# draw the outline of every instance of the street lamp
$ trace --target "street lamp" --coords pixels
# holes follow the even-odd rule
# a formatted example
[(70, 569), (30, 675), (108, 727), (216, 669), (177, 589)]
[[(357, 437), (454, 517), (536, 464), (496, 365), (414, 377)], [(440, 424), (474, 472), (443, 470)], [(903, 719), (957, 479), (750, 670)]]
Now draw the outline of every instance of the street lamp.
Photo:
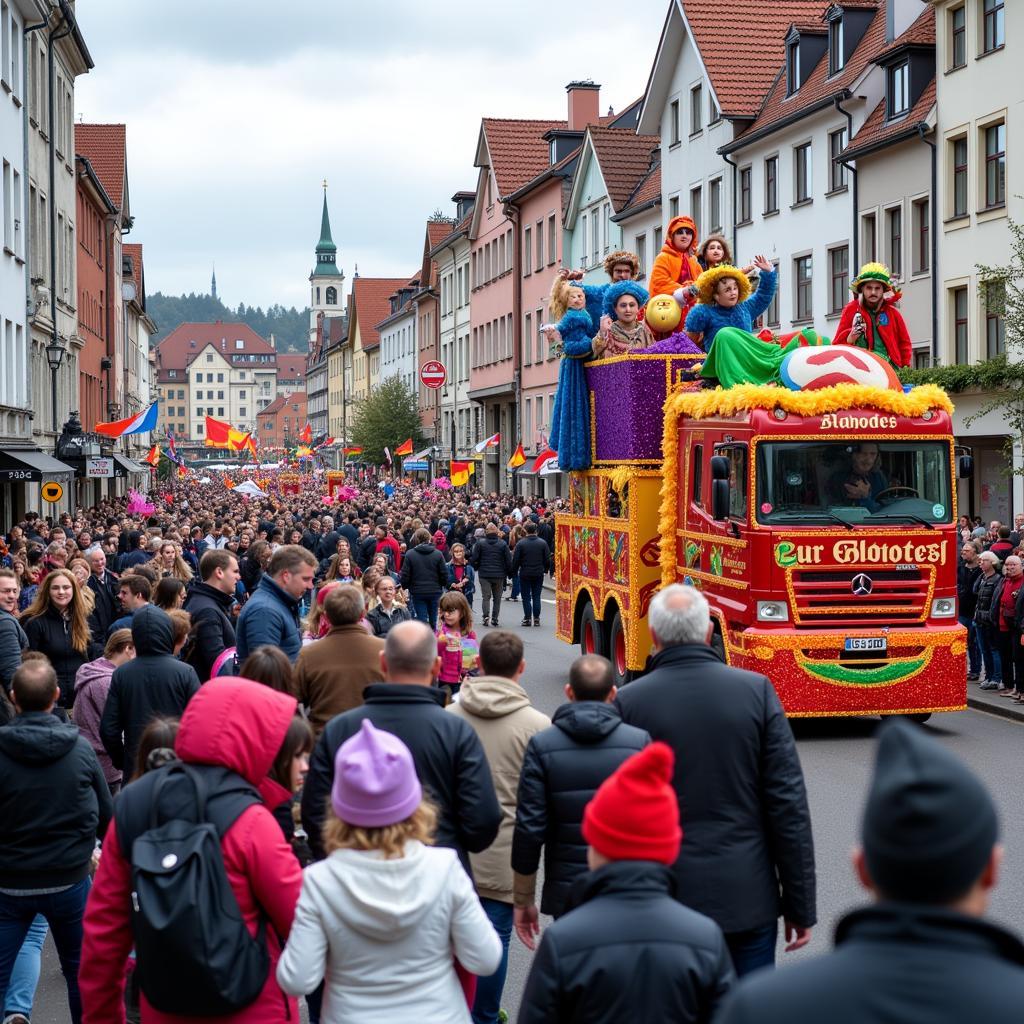
[(59, 428), (59, 422), (57, 396), (57, 374), (62, 363), (65, 351), (63, 346), (54, 339), (44, 347), (51, 374), (51, 390), (53, 423), (55, 433)]

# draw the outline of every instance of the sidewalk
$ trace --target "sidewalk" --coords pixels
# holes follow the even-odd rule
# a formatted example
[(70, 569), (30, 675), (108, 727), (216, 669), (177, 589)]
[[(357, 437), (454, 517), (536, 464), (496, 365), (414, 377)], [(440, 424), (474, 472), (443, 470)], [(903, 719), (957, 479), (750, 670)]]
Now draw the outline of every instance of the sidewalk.
[(983, 711), (1016, 721), (1024, 722), (1024, 704), (1020, 705), (1016, 704), (1010, 699), (1000, 697), (997, 691), (982, 690), (977, 682), (968, 682), (968, 692), (967, 703), (971, 709)]

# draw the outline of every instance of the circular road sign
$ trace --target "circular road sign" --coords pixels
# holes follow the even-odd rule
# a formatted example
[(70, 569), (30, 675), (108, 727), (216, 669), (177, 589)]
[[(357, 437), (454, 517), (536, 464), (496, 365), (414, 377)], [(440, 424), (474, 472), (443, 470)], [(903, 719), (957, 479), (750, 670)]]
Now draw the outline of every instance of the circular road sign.
[(43, 500), (49, 503), (57, 503), (62, 497), (64, 492), (61, 484), (55, 481), (50, 481), (42, 485), (40, 493)]
[(446, 368), (440, 361), (432, 360), (424, 363), (420, 370), (420, 380), (426, 386), (435, 389), (441, 388), (444, 384), (446, 380)]

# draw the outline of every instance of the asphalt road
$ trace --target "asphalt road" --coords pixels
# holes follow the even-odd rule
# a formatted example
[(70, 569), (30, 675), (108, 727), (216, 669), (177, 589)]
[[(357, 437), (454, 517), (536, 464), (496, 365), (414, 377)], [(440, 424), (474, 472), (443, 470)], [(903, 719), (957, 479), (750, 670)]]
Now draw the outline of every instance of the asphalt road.
[[(780, 966), (828, 951), (837, 919), (864, 900), (850, 868), (849, 855), (857, 839), (858, 825), (873, 755), (873, 737), (878, 721), (853, 719), (795, 721), (794, 725), (809, 792), (814, 830), (819, 883), (819, 922), (809, 948), (796, 954), (780, 954)], [(1006, 853), (1001, 878), (992, 900), (991, 917), (1024, 934), (1024, 804), (1015, 793), (1013, 780), (1020, 777), (1024, 742), (1024, 725), (979, 711), (934, 716), (925, 728), (966, 761), (988, 783), (999, 807)], [(536, 707), (549, 714), (561, 703), (568, 665), (577, 652), (551, 636), (552, 608), (542, 629), (521, 629), (527, 646), (525, 685)], [(64, 987), (53, 947), (48, 939), (32, 1024), (65, 1024), (68, 1020)], [(505, 1003), (513, 1022), (529, 969), (531, 955), (513, 934)], [(520, 609), (507, 606), (501, 614), (505, 627), (519, 630)]]

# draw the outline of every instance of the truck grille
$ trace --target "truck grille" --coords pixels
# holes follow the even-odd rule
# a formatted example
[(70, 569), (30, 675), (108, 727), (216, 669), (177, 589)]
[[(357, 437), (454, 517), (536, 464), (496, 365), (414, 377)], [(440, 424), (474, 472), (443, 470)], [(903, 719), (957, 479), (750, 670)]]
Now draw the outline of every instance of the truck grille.
[[(795, 624), (814, 625), (832, 625), (846, 623), (864, 626), (872, 619), (880, 619), (887, 623), (924, 622), (934, 582), (934, 568), (878, 569), (858, 567), (851, 569), (800, 569), (791, 571), (790, 592)], [(857, 576), (867, 576), (871, 582), (871, 593), (854, 593), (853, 584)]]

